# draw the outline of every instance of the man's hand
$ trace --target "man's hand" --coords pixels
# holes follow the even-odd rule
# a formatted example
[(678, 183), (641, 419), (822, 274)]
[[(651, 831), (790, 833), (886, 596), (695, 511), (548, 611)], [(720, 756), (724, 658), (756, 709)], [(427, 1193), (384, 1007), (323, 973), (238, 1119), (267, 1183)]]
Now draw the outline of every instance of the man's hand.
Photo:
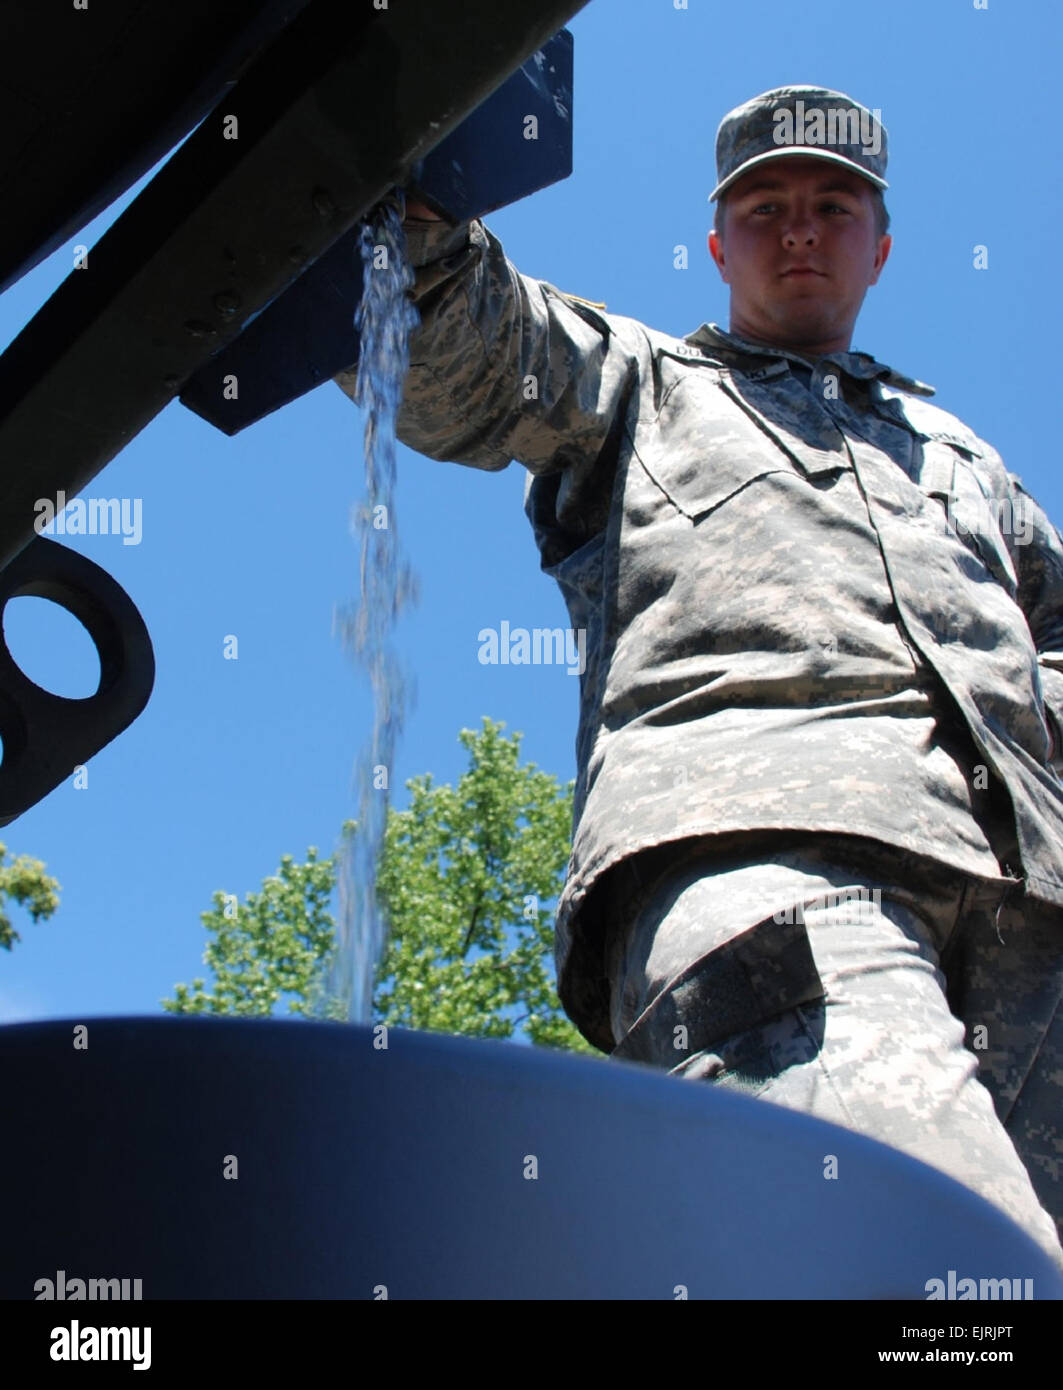
[(407, 198), (406, 203), (406, 219), (432, 221), (441, 221), (445, 220), (422, 204)]

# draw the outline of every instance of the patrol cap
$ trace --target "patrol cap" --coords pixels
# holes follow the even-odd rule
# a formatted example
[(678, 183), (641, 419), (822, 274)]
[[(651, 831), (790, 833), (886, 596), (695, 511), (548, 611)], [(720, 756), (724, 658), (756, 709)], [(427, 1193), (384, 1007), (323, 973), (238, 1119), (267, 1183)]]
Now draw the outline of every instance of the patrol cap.
[(716, 139), (717, 184), (708, 201), (714, 201), (747, 171), (770, 160), (794, 154), (825, 159), (861, 175), (879, 189), (886, 189), (887, 136), (878, 107), (873, 112), (840, 92), (807, 84), (774, 88), (729, 111), (720, 123)]

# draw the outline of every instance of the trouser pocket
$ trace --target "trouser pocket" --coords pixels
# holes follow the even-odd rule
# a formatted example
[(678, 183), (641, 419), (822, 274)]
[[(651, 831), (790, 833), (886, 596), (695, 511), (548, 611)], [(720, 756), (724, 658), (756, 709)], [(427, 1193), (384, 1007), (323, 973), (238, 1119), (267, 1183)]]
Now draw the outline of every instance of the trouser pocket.
[(717, 1044), (802, 1005), (822, 1000), (825, 992), (813, 956), (803, 921), (778, 922), (773, 914), (701, 956), (675, 978), (648, 1005), (610, 1055), (615, 1058), (668, 1066), (669, 1058), (712, 1049)]

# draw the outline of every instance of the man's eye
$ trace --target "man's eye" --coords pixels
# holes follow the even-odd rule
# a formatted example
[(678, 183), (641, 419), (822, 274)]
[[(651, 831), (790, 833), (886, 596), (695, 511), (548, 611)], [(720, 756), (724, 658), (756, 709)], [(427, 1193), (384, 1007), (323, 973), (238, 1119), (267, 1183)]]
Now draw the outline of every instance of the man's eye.
[(841, 205), (833, 204), (824, 205), (824, 211), (836, 211), (848, 214), (849, 209)]
[(754, 207), (752, 210), (754, 214), (762, 212), (772, 212), (776, 210), (776, 205), (769, 203), (764, 203)]

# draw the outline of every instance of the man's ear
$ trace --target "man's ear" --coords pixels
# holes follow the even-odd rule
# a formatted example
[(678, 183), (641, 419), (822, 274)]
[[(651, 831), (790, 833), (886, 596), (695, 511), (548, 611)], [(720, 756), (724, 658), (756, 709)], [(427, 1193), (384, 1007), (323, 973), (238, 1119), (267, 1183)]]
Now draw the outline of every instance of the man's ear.
[(723, 243), (717, 231), (714, 227), (708, 234), (708, 248), (711, 256), (715, 263), (724, 282), (729, 284), (729, 278), (726, 268)]
[(888, 234), (884, 234), (880, 239), (873, 264), (872, 275), (869, 281), (869, 286), (875, 285), (888, 258), (892, 245), (892, 237)]

